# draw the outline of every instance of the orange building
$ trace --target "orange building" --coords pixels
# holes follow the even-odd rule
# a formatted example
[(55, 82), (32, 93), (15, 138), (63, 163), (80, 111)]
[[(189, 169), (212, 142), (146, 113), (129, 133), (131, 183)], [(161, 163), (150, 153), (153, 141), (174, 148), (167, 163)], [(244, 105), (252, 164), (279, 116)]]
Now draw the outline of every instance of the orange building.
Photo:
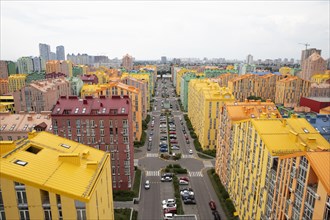
[[(279, 157), (277, 167), (276, 181), (271, 208), (272, 211), (269, 219), (311, 219), (318, 220), (322, 219), (326, 220), (330, 219), (330, 151), (325, 151), (320, 147), (317, 151), (297, 153)], [(309, 139), (310, 143), (316, 140), (314, 139)]]
[(238, 77), (238, 74), (226, 73), (227, 74), (222, 74), (215, 78), (213, 78), (209, 79), (214, 82), (217, 82), (218, 83), (220, 87), (228, 87), (228, 81), (237, 77)]
[(233, 140), (232, 134), (233, 124), (246, 119), (255, 118), (282, 118), (274, 103), (269, 100), (265, 102), (257, 101), (251, 101), (245, 100), (245, 102), (225, 103), (225, 104), (220, 115), (220, 120), (219, 124), (220, 128), (218, 134), (217, 142), (216, 159), (215, 169), (217, 174), (218, 174), (223, 185), (228, 189), (228, 184), (230, 180), (230, 175), (229, 168), (231, 164), (229, 159), (231, 154), (231, 148)]
[(249, 97), (250, 96), (255, 96), (256, 79), (257, 75), (253, 74), (246, 74), (235, 78), (228, 81), (228, 86), (230, 90), (234, 96), (236, 100), (243, 101)]
[(307, 80), (305, 80), (296, 76), (294, 76), (290, 77), (284, 78), (276, 82), (275, 104), (281, 104), (285, 106), (283, 107), (295, 107), (299, 105), (301, 96), (302, 97), (309, 97), (310, 95), (311, 82)]
[(0, 95), (3, 95), (8, 93), (9, 92), (9, 88), (8, 79), (1, 79), (0, 77)]
[(271, 73), (256, 77), (255, 96), (260, 97), (263, 99), (270, 99), (273, 101), (275, 100), (276, 86), (276, 82), (284, 77), (285, 76), (280, 75), (276, 75)]
[(71, 77), (72, 76), (72, 72), (73, 66), (72, 62), (68, 60), (49, 60), (51, 61), (47, 61), (46, 66), (46, 74), (55, 73), (64, 73), (66, 77), (67, 76)]

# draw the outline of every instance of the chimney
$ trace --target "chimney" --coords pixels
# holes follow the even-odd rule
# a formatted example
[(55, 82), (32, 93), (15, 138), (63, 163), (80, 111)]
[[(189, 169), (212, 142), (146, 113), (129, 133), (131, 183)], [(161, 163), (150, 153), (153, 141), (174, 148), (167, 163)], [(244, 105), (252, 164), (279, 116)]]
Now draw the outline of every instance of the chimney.
[(283, 120), (282, 121), (282, 126), (285, 127), (286, 127), (287, 123), (287, 120), (285, 119)]
[(297, 142), (298, 138), (298, 133), (295, 132), (291, 130), (289, 132), (289, 136), (292, 141)]
[(269, 103), (271, 102), (271, 99), (266, 99), (266, 102)]
[(87, 168), (94, 169), (96, 169), (98, 166), (98, 162), (96, 161), (88, 161), (86, 164)]
[(78, 165), (80, 165), (80, 158), (78, 153), (69, 153), (65, 154), (59, 154), (58, 157), (59, 161), (60, 161), (73, 164)]

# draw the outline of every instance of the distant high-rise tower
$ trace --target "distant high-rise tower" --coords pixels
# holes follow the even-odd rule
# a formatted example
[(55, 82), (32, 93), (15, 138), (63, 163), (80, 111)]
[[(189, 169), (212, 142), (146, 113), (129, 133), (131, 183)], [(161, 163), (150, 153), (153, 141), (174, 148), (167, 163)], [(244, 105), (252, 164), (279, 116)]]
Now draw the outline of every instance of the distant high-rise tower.
[(127, 54), (122, 58), (122, 66), (127, 70), (132, 70), (133, 68), (133, 57)]
[(56, 53), (52, 52), (50, 52), (50, 60), (57, 60), (57, 58)]
[(161, 62), (162, 64), (166, 64), (167, 63), (167, 59), (166, 56), (162, 56), (161, 58)]
[(39, 43), (39, 50), (40, 56), (44, 61), (45, 59), (45, 62), (49, 60), (50, 60), (50, 55), (51, 51), (50, 50), (50, 46), (46, 44)]
[(321, 55), (321, 50), (315, 48), (311, 48), (309, 49), (303, 50), (301, 55), (301, 59), (300, 63), (303, 64), (304, 60), (305, 60), (313, 54), (314, 52), (320, 55)]
[(250, 54), (249, 54), (246, 59), (246, 63), (251, 65), (252, 63), (253, 65), (253, 56)]
[(64, 46), (60, 45), (61, 46), (57, 46), (56, 49), (56, 54), (57, 60), (65, 60), (65, 53)]

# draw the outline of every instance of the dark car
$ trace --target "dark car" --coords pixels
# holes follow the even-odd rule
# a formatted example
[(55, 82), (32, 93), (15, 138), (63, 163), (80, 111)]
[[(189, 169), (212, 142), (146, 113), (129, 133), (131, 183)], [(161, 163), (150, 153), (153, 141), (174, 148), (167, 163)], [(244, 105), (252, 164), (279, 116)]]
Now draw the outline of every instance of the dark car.
[(183, 199), (184, 204), (196, 204), (196, 202), (194, 198), (185, 198), (187, 199)]
[(167, 140), (167, 137), (165, 136), (163, 136), (159, 139), (162, 140)]
[(190, 141), (188, 140), (185, 141), (187, 142), (185, 143), (190, 144)]
[(216, 210), (216, 205), (214, 201), (212, 199), (209, 203), (209, 205), (211, 209), (212, 210)]
[(160, 152), (167, 152), (169, 150), (166, 148), (160, 148)]
[(218, 211), (214, 210), (216, 211), (213, 211), (212, 213), (214, 216), (214, 220), (221, 220), (220, 213), (219, 215)]

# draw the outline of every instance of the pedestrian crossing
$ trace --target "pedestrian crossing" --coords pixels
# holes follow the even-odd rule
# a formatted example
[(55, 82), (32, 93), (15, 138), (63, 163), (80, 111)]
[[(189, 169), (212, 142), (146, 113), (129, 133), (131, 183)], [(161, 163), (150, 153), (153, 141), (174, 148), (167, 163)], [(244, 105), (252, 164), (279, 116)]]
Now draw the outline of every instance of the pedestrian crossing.
[(203, 177), (203, 175), (201, 171), (188, 171), (188, 175), (191, 177)]
[(157, 157), (160, 155), (157, 153), (147, 153), (146, 157)]
[(182, 158), (194, 158), (194, 156), (189, 154), (187, 155), (188, 154), (184, 154), (183, 153)]
[(160, 176), (160, 171), (146, 171), (146, 176)]

